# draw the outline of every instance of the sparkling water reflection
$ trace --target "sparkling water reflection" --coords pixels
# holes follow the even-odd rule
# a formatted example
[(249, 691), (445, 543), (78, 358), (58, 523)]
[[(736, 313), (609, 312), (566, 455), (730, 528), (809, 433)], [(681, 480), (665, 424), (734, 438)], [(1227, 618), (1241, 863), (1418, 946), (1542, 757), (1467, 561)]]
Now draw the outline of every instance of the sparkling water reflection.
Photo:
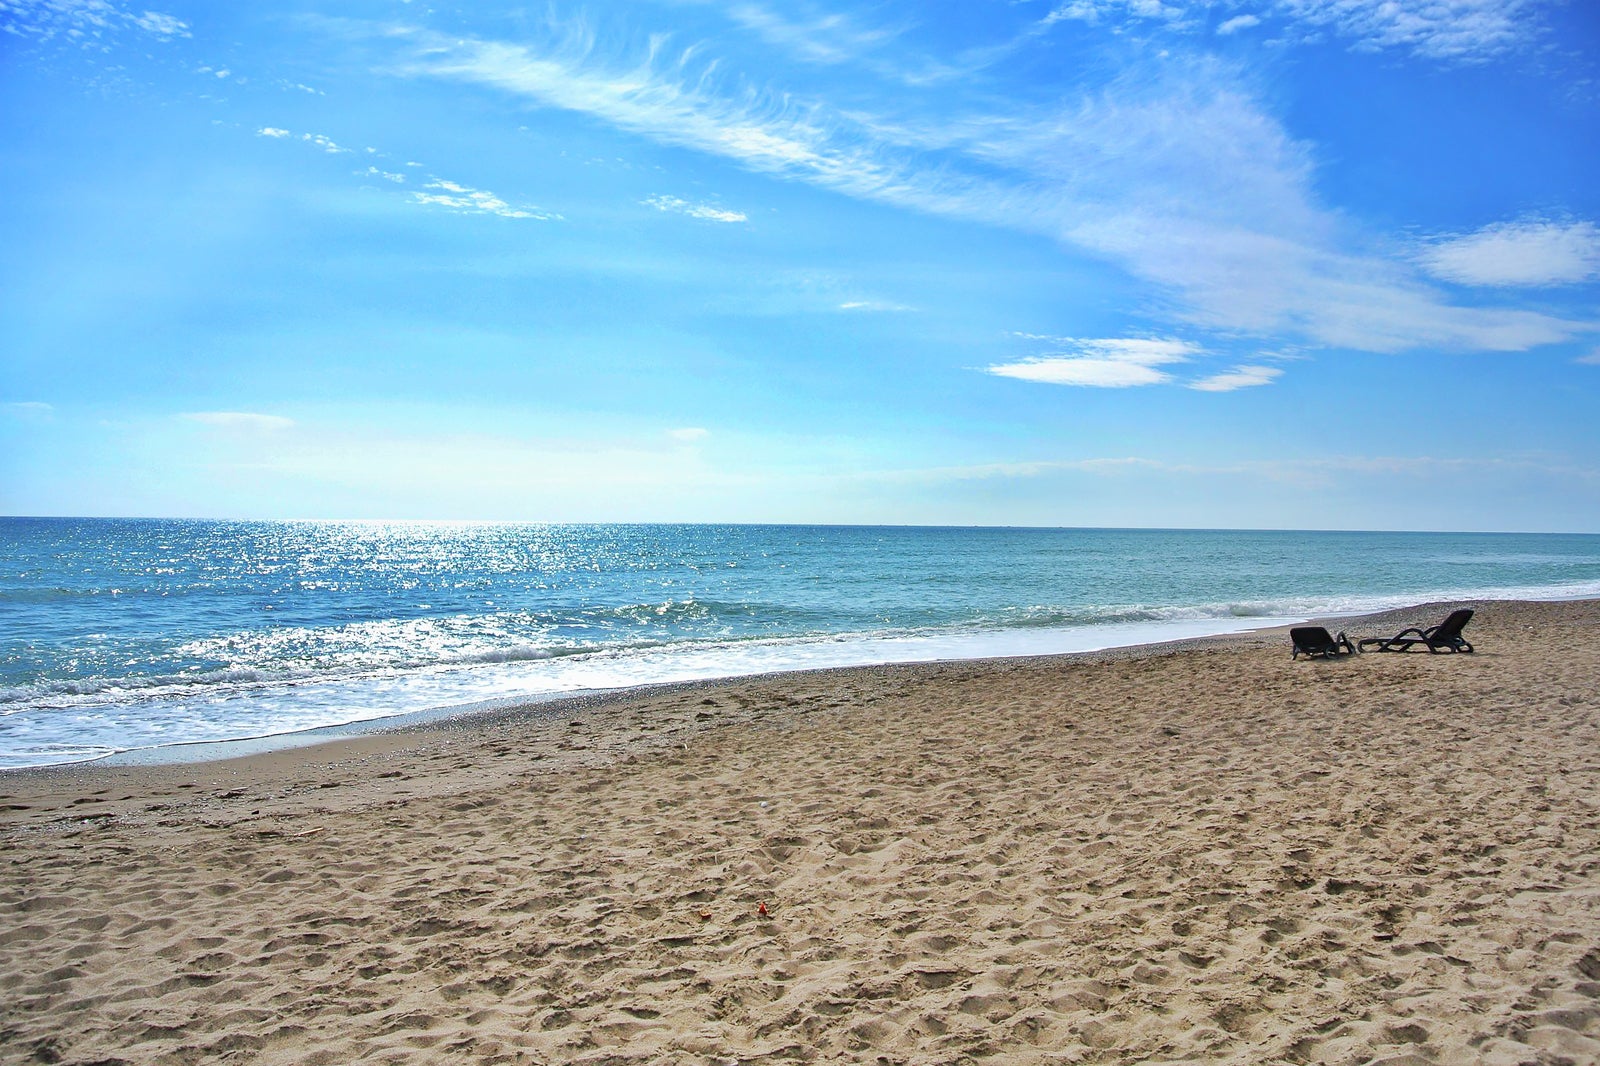
[(415, 710), (591, 688), (842, 663), (1076, 649), (1295, 618), (1446, 598), (1600, 595), (1600, 536), (646, 525), (620, 526), (410, 523), (3, 519), (0, 527), (0, 766), (64, 760), (146, 745), (274, 733)]

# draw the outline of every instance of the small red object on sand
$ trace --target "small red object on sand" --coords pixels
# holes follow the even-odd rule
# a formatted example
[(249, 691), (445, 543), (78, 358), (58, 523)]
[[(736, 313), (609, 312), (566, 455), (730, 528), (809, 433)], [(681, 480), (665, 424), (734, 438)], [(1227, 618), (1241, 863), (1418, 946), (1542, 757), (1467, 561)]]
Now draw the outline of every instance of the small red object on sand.
[(765, 902), (764, 901), (759, 903), (756, 914), (759, 916), (769, 916), (770, 913)]

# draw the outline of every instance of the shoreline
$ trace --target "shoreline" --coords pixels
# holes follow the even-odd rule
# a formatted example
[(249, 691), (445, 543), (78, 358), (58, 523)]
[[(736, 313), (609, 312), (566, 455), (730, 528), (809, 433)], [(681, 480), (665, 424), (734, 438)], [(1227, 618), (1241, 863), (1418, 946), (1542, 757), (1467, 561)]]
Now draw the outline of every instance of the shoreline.
[[(362, 736), (421, 727), (462, 718), (530, 711), (534, 709), (616, 697), (684, 686), (713, 685), (781, 675), (898, 666), (1084, 656), (1221, 641), (1262, 632), (1284, 632), (1294, 624), (1368, 624), (1380, 620), (1485, 603), (1567, 602), (1563, 600), (1500, 601), (1476, 599), (1430, 602), (1375, 611), (1300, 618), (1236, 619), (1243, 623), (1218, 631), (1103, 645), (1093, 643), (1104, 636), (1093, 628), (1072, 631), (1075, 642), (1084, 642), (1083, 635), (1094, 634), (1083, 650), (994, 652), (928, 658), (878, 659), (819, 666), (787, 666), (734, 674), (669, 679), (613, 687), (530, 693), (355, 719), (347, 721), (224, 739), (196, 739), (130, 748), (86, 758), (0, 768), (0, 783), (13, 774), (77, 766), (148, 766), (214, 762), (312, 747)], [(1108, 632), (1211, 627), (1225, 618), (1109, 625)], [(1031, 636), (1037, 641), (1039, 633), (988, 634), (977, 646), (996, 643), (997, 638)]]
[[(311, 744), (465, 715), (666, 686), (835, 669), (868, 668), (884, 665), (965, 661), (1073, 654), (1220, 636), (1297, 623), (1298, 616), (1197, 618), (1031, 629), (961, 631), (941, 634), (873, 633), (803, 639), (781, 639), (702, 645), (692, 643), (664, 649), (665, 659), (639, 679), (600, 685), (541, 688), (537, 679), (524, 691), (422, 706), (402, 691), (361, 698), (375, 701), (358, 712), (362, 717), (245, 734), (234, 737), (181, 739), (23, 765), (0, 765), (0, 775), (21, 770), (102, 762), (111, 766), (206, 761)], [(614, 652), (603, 650), (533, 662), (525, 665), (574, 664), (607, 660)], [(734, 656), (719, 666), (695, 661), (717, 651)], [(308, 691), (344, 682), (311, 680), (303, 684)], [(258, 697), (272, 702), (284, 693), (267, 690)], [(385, 702), (399, 699), (400, 710), (381, 710)], [(110, 746), (86, 742), (87, 750)], [(301, 686), (291, 685), (283, 691), (293, 693)]]
[[(547, 699), (498, 701), (470, 709), (442, 708), (255, 738), (159, 746), (83, 761), (0, 769), (0, 832), (7, 828), (6, 805), (17, 796), (56, 790), (72, 794), (102, 773), (110, 780), (143, 783), (175, 778), (233, 779), (290, 773), (300, 761), (319, 767), (387, 761), (482, 732), (574, 728), (573, 719), (595, 718), (597, 733), (616, 733), (622, 741), (607, 748), (610, 758), (651, 750), (648, 707), (732, 693), (737, 699), (746, 690), (884, 683), (901, 679), (914, 683), (938, 679), (952, 669), (967, 668), (982, 674), (1002, 674), (1011, 669), (1069, 667), (1125, 661), (1141, 661), (1199, 652), (1287, 647), (1288, 623), (1253, 629), (1067, 653), (835, 666), (688, 680), (556, 695)], [(1591, 605), (1600, 614), (1600, 599), (1565, 600), (1446, 600), (1364, 614), (1307, 619), (1303, 624), (1322, 624), (1333, 630), (1353, 624), (1379, 631), (1436, 621), (1460, 606), (1482, 611), (1499, 605), (1512, 610), (1555, 604)], [(714, 718), (672, 726), (669, 737), (687, 736), (725, 724)], [(211, 757), (163, 758), (159, 755), (186, 749), (212, 753)]]
[[(81, 764), (0, 775), (0, 1033), (0, 1062), (397, 1060), (455, 1050), (487, 1063), (1018, 1062), (1484, 1062), (1493, 1066), (1600, 1059), (1600, 694), (1600, 600), (1478, 603), (1471, 655), (1388, 654), (1294, 662), (1280, 630), (1066, 656), (832, 669), (611, 693), (227, 761), (128, 767)], [(1449, 603), (1334, 621), (1363, 635), (1440, 621)]]

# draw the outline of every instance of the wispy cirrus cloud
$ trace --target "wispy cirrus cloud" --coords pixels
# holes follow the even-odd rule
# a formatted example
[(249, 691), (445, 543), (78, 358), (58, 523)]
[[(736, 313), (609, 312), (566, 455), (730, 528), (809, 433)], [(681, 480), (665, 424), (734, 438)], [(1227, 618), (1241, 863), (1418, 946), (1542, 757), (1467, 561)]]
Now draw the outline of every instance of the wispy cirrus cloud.
[(851, 66), (887, 81), (913, 88), (936, 86), (971, 76), (1012, 51), (1013, 45), (972, 47), (952, 59), (896, 47), (912, 24), (909, 20), (892, 25), (869, 24), (858, 13), (824, 9), (814, 4), (804, 4), (797, 13), (780, 12), (767, 4), (741, 3), (731, 6), (723, 13), (735, 25), (754, 33), (762, 42), (780, 49), (789, 57), (808, 64), (824, 66)]
[[(1217, 57), (1171, 55), (1157, 67), (1131, 69), (1106, 87), (1062, 102), (996, 108), (969, 102), (926, 119), (883, 116), (751, 88), (726, 79), (700, 45), (670, 49), (662, 36), (633, 54), (603, 50), (585, 23), (552, 26), (546, 38), (512, 43), (388, 27), (383, 38), (404, 48), (392, 67), (401, 75), (467, 82), (550, 107), (581, 113), (652, 140), (729, 159), (751, 170), (902, 208), (1042, 234), (1115, 265), (1166, 293), (1174, 321), (1289, 343), (1393, 352), (1422, 348), (1516, 351), (1572, 339), (1595, 324), (1564, 320), (1539, 310), (1457, 305), (1407, 257), (1374, 255), (1370, 239), (1349, 232), (1349, 222), (1321, 206), (1314, 192), (1314, 147), (1293, 139), (1257, 98), (1245, 73)], [(1120, 378), (1152, 380), (1160, 374), (1121, 369)]]
[(37, 401), (18, 401), (0, 403), (0, 412), (11, 417), (26, 421), (41, 421), (51, 418), (55, 413), (55, 407), (49, 403)]
[(1190, 15), (1190, 5), (1180, 0), (1081, 0), (1067, 0), (1056, 5), (1040, 22), (1046, 26), (1062, 22), (1096, 23), (1124, 19), (1153, 20), (1168, 23), (1184, 22)]
[(989, 374), (1042, 383), (1086, 387), (1119, 388), (1180, 383), (1199, 392), (1226, 392), (1271, 384), (1283, 375), (1282, 368), (1257, 364), (1235, 366), (1232, 370), (1182, 382), (1170, 368), (1176, 364), (1190, 363), (1207, 353), (1199, 344), (1170, 338), (1081, 339), (1049, 337), (1019, 333), (1012, 335), (1025, 340), (1047, 342), (1058, 351), (984, 368)]
[(1423, 0), (1416, 2), (1382, 0), (1065, 0), (1040, 19), (1036, 31), (1064, 22), (1116, 25), (1130, 23), (1184, 32), (1201, 31), (1216, 14), (1224, 16), (1214, 32), (1224, 35), (1265, 24), (1288, 35), (1291, 40), (1331, 33), (1357, 51), (1403, 51), (1432, 60), (1457, 63), (1476, 63), (1532, 44), (1543, 30), (1537, 0)]
[(986, 367), (989, 374), (1035, 382), (1086, 387), (1121, 388), (1163, 384), (1172, 381), (1172, 375), (1160, 367), (1186, 361), (1202, 350), (1196, 345), (1181, 340), (1136, 338), (1098, 339), (1055, 338), (1064, 351)]
[(746, 2), (731, 5), (725, 13), (732, 21), (753, 31), (767, 42), (784, 47), (789, 53), (809, 62), (835, 64), (859, 60), (898, 36), (899, 30), (864, 25), (853, 15), (837, 12), (822, 12), (815, 9), (793, 18), (763, 4)]
[(230, 411), (184, 413), (178, 417), (184, 420), (216, 428), (266, 432), (286, 430), (295, 426), (294, 420), (282, 416), (252, 412)]
[[(442, 178), (434, 177), (423, 185), (423, 191), (411, 191), (408, 202), (419, 205), (444, 208), (462, 213), (488, 214), (511, 219), (560, 220), (562, 216), (527, 205), (514, 205), (492, 192)], [(256, 130), (257, 136), (275, 140), (297, 141), (320, 149), (327, 154), (351, 154), (352, 150), (341, 146), (324, 134), (302, 133), (297, 137), (292, 131), (281, 127), (263, 126)], [(404, 173), (384, 170), (374, 164), (354, 173), (360, 178), (378, 178), (397, 185), (407, 184), (408, 178)], [(368, 157), (382, 155), (370, 147), (365, 150)], [(421, 168), (421, 163), (407, 162), (406, 167)]]
[(1235, 367), (1231, 372), (1214, 375), (1189, 384), (1189, 388), (1200, 391), (1215, 392), (1228, 392), (1240, 389), (1271, 384), (1284, 373), (1280, 368), (1257, 365), (1243, 365)]
[(1329, 29), (1365, 50), (1402, 49), (1427, 58), (1470, 62), (1485, 59), (1530, 43), (1538, 33), (1537, 4), (1531, 0), (1427, 0), (1421, 3), (1398, 3), (1393, 0), (1276, 0), (1263, 8), (1279, 16), (1312, 27)]
[(908, 305), (881, 300), (865, 299), (843, 301), (838, 306), (838, 310), (851, 312), (886, 313), (896, 313), (909, 312), (916, 309)]
[(172, 15), (146, 10), (135, 12), (112, 0), (0, 0), (0, 32), (43, 40), (64, 36), (86, 42), (131, 29), (165, 40), (191, 36), (188, 24)]
[(378, 178), (397, 184), (403, 184), (408, 180), (405, 174), (397, 172), (386, 171), (374, 166), (369, 165), (365, 170), (356, 172), (358, 176)]
[(1439, 237), (1428, 242), (1417, 257), (1425, 269), (1435, 277), (1460, 284), (1482, 286), (1543, 286), (1580, 283), (1600, 276), (1600, 227), (1589, 221), (1561, 222), (1529, 218), (1518, 222), (1492, 224), (1472, 233)]
[(992, 374), (1043, 383), (1086, 387), (1121, 388), (1162, 384), (1171, 381), (1171, 375), (1150, 364), (1123, 360), (1064, 357), (1037, 357), (1014, 363), (995, 365), (986, 369)]
[(403, 33), (415, 46), (400, 68), (403, 73), (476, 83), (551, 106), (589, 115), (663, 142), (731, 158), (758, 170), (832, 176), (844, 184), (860, 180), (875, 167), (868, 158), (837, 145), (819, 106), (749, 93), (720, 94), (693, 46), (669, 55), (662, 38), (653, 38), (645, 54), (613, 61), (600, 53), (590, 30), (580, 24), (566, 27), (542, 47), (487, 40), (455, 38), (420, 30)]
[(317, 147), (330, 154), (341, 154), (350, 153), (350, 149), (342, 147), (325, 135), (307, 133), (301, 135), (301, 139)]
[(256, 136), (272, 139), (283, 140), (296, 139), (330, 154), (347, 154), (352, 150), (340, 146), (328, 136), (318, 133), (302, 133), (296, 138), (292, 131), (280, 127), (264, 126), (256, 130)]
[(144, 31), (163, 38), (191, 36), (188, 24), (171, 15), (147, 10), (132, 19), (133, 24)]
[(412, 202), (424, 205), (438, 206), (464, 212), (489, 214), (512, 219), (558, 220), (561, 216), (525, 206), (521, 207), (514, 206), (493, 193), (439, 178), (425, 184), (424, 189), (437, 191), (431, 192), (419, 191), (411, 193)]
[(724, 209), (708, 204), (695, 204), (673, 196), (658, 195), (647, 198), (642, 203), (659, 211), (682, 214), (692, 218), (723, 223), (742, 223), (748, 221), (747, 215), (741, 212)]
[(548, 106), (584, 113), (654, 140), (731, 159), (749, 168), (895, 206), (1046, 234), (1115, 263), (1174, 294), (1179, 318), (1204, 327), (1278, 336), (1301, 342), (1387, 352), (1435, 345), (1480, 350), (1521, 350), (1570, 338), (1587, 327), (1538, 312), (1454, 306), (1409, 264), (1340, 250), (1339, 220), (1318, 206), (1312, 192), (1313, 155), (1260, 106), (1230, 66), (1212, 59), (1168, 60), (1156, 75), (1136, 70), (1094, 96), (1051, 107), (966, 112), (920, 123), (865, 118), (810, 101), (723, 89), (697, 48), (668, 52), (662, 39), (631, 59), (603, 55), (590, 31), (579, 24), (562, 28), (540, 45), (457, 38), (412, 29), (390, 35), (410, 47), (398, 67), (404, 74), (471, 82)]

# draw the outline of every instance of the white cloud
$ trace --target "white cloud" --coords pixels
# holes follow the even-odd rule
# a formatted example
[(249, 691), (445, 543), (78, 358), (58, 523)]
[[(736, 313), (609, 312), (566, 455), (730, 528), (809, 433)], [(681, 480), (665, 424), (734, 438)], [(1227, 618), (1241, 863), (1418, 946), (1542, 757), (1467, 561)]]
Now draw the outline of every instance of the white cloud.
[(1600, 348), (1597, 348), (1592, 351), (1575, 359), (1575, 363), (1586, 365), (1595, 365), (1600, 366)]
[(1216, 27), (1216, 33), (1220, 35), (1230, 35), (1238, 31), (1255, 27), (1261, 23), (1261, 19), (1253, 14), (1244, 14), (1227, 19)]
[(142, 29), (164, 39), (177, 36), (190, 37), (189, 27), (185, 22), (173, 16), (157, 12), (145, 11), (140, 15), (132, 18), (133, 23)]
[(857, 312), (871, 312), (896, 313), (912, 311), (916, 308), (901, 304), (877, 300), (851, 300), (839, 304), (839, 310)]
[[(298, 139), (302, 142), (321, 149), (330, 154), (349, 154), (350, 150), (342, 147), (324, 134), (302, 133)], [(257, 136), (279, 139), (287, 139), (295, 137), (292, 131), (283, 128), (264, 126), (256, 130)]]
[(428, 183), (423, 187), (442, 191), (435, 193), (412, 192), (412, 201), (419, 204), (440, 206), (456, 210), (496, 215), (500, 217), (546, 221), (561, 219), (560, 215), (519, 207), (514, 207), (491, 192), (470, 187), (448, 180), (439, 179)]
[(1176, 319), (1201, 327), (1272, 338), (1274, 342), (1392, 352), (1424, 348), (1513, 351), (1570, 339), (1590, 327), (1535, 311), (1455, 306), (1421, 276), (1414, 262), (1343, 250), (1365, 238), (1317, 201), (1312, 146), (1296, 141), (1257, 99), (1248, 73), (1212, 56), (1173, 56), (1150, 68), (1134, 68), (1093, 94), (1046, 105), (950, 109), (919, 121), (721, 85), (714, 65), (694, 46), (668, 53), (662, 37), (641, 54), (623, 60), (600, 54), (592, 34), (580, 24), (537, 44), (461, 39), (416, 30), (390, 37), (411, 42), (403, 73), (472, 82), (548, 106), (579, 112), (657, 141), (727, 158), (755, 171), (807, 182), (851, 197), (1048, 236), (1117, 265), (1156, 288)]
[(1269, 384), (1282, 375), (1283, 371), (1277, 368), (1255, 365), (1237, 366), (1232, 372), (1215, 375), (1193, 383), (1189, 387), (1198, 391), (1223, 392)]
[(1470, 62), (1482, 60), (1529, 43), (1537, 31), (1535, 0), (1427, 0), (1401, 3), (1396, 0), (1274, 0), (1275, 14), (1318, 27), (1327, 27), (1356, 42), (1357, 47), (1365, 50), (1404, 49), (1427, 58)]
[(130, 28), (145, 32), (163, 40), (190, 36), (188, 24), (170, 15), (149, 11), (135, 14), (111, 0), (0, 0), (0, 29), (14, 34), (48, 40), (61, 34), (84, 43), (97, 41)]
[(675, 212), (694, 218), (725, 223), (742, 223), (748, 220), (744, 213), (727, 210), (704, 204), (693, 204), (679, 198), (670, 196), (652, 196), (641, 202), (664, 212)]
[(1069, 0), (1052, 9), (1042, 20), (1043, 25), (1049, 25), (1057, 22), (1068, 21), (1096, 22), (1111, 9), (1112, 4), (1093, 0)]
[(706, 439), (710, 434), (709, 430), (699, 427), (685, 427), (670, 430), (667, 436), (678, 441), (688, 443), (696, 442)]
[(1068, 112), (948, 122), (924, 135), (1011, 170), (1032, 193), (994, 196), (1010, 224), (1044, 230), (1099, 254), (1178, 297), (1181, 316), (1206, 327), (1378, 351), (1447, 345), (1472, 349), (1518, 349), (1572, 336), (1577, 326), (1534, 313), (1453, 307), (1424, 283), (1406, 263), (1340, 252), (1341, 224), (1314, 199), (1314, 157), (1245, 93), (1230, 68), (1213, 61), (1176, 62), (1152, 84), (1123, 80)]
[[(928, 54), (891, 51), (889, 47), (901, 38), (913, 23), (904, 20), (897, 26), (866, 25), (856, 15), (834, 11), (822, 12), (808, 4), (800, 13), (780, 13), (767, 5), (744, 1), (727, 6), (723, 13), (735, 24), (754, 33), (765, 43), (781, 48), (790, 56), (806, 63), (833, 66), (851, 64), (881, 78), (919, 88), (948, 82), (970, 76), (1012, 49), (966, 48), (957, 62), (951, 63)], [(792, 9), (798, 5), (785, 3), (784, 7)]]
[(1162, 384), (1171, 380), (1171, 375), (1147, 365), (1117, 360), (1065, 357), (1040, 357), (1016, 363), (988, 367), (989, 373), (1023, 380), (1063, 385), (1118, 388)]
[(47, 419), (54, 415), (55, 410), (54, 406), (48, 403), (35, 401), (20, 401), (14, 402), (0, 403), (0, 412), (22, 420), (35, 421)]
[[(1484, 351), (1519, 351), (1567, 340), (1593, 328), (1592, 324), (1559, 319), (1537, 311), (1454, 306), (1404, 263), (1337, 250), (1330, 220), (1313, 211), (1308, 198), (1269, 182), (1259, 189), (1260, 220), (1231, 217), (1249, 202), (1232, 195), (1197, 205), (1199, 210), (1172, 209), (1164, 214), (1128, 201), (1108, 205), (1102, 216), (1075, 224), (1067, 232), (1073, 242), (1096, 251), (1180, 298), (1179, 315), (1192, 323), (1209, 328), (1375, 352), (1397, 352), (1429, 347)], [(1148, 190), (1149, 203), (1159, 204), (1166, 191), (1159, 185)]]
[[(1538, 16), (1539, 0), (1259, 0), (1256, 12), (1244, 12), (1226, 19), (1215, 30), (1223, 36), (1264, 23), (1264, 17), (1285, 23), (1298, 37), (1314, 39), (1321, 31), (1332, 31), (1360, 51), (1404, 50), (1425, 58), (1448, 62), (1478, 62), (1533, 43), (1543, 28)], [(1186, 33), (1204, 28), (1206, 15), (1218, 6), (1243, 7), (1238, 1), (1222, 6), (1214, 0), (1069, 0), (1054, 7), (1029, 33), (1034, 36), (1058, 22), (1073, 21), (1093, 24), (1129, 21)]]
[(1183, 0), (1167, 4), (1161, 0), (1068, 0), (1054, 8), (1041, 22), (1045, 26), (1064, 21), (1095, 23), (1124, 14), (1130, 18), (1175, 22), (1186, 19), (1190, 13)]
[(735, 22), (754, 31), (767, 42), (782, 46), (803, 60), (825, 64), (834, 64), (855, 60), (897, 36), (897, 31), (859, 26), (850, 16), (836, 13), (815, 15), (805, 20), (790, 19), (761, 4), (747, 2), (733, 4), (726, 13)]
[(670, 57), (658, 38), (645, 55), (629, 62), (609, 63), (594, 53), (594, 42), (586, 33), (576, 30), (545, 48), (415, 33), (418, 46), (408, 69), (411, 73), (473, 82), (540, 101), (546, 105), (591, 115), (656, 140), (730, 158), (756, 170), (800, 175), (825, 184), (862, 191), (888, 183), (889, 171), (869, 158), (868, 153), (840, 148), (825, 125), (833, 123), (810, 106), (786, 99), (760, 99), (747, 95), (719, 96), (706, 71), (692, 72), (697, 53), (693, 47)]
[(1201, 351), (1198, 346), (1188, 342), (1171, 339), (1125, 338), (1116, 339), (1068, 340), (1082, 351), (1125, 360), (1156, 364), (1182, 362)]
[(227, 411), (186, 413), (178, 417), (185, 420), (219, 428), (258, 431), (278, 431), (292, 428), (295, 424), (294, 420), (281, 416), (248, 412)]
[(49, 38), (59, 32), (64, 32), (113, 28), (125, 15), (106, 0), (5, 0), (0, 6), (0, 13), (8, 16), (6, 25), (11, 31)]
[(1462, 284), (1486, 286), (1534, 286), (1578, 283), (1600, 276), (1600, 228), (1589, 221), (1562, 223), (1536, 219), (1490, 225), (1474, 233), (1436, 238), (1417, 256), (1425, 269), (1438, 278)]
[(375, 166), (370, 166), (364, 171), (357, 171), (357, 175), (380, 178), (398, 184), (404, 184), (407, 179), (405, 175), (400, 173), (384, 171)]
[(340, 146), (326, 135), (306, 133), (301, 135), (301, 140), (312, 144), (331, 154), (339, 154), (348, 153), (350, 150)]
[(1186, 361), (1201, 350), (1196, 346), (1179, 340), (1131, 338), (1099, 339), (1054, 338), (1071, 350), (987, 367), (987, 373), (1029, 381), (1072, 386), (1119, 388), (1163, 384), (1172, 380), (1172, 375), (1156, 367)]

